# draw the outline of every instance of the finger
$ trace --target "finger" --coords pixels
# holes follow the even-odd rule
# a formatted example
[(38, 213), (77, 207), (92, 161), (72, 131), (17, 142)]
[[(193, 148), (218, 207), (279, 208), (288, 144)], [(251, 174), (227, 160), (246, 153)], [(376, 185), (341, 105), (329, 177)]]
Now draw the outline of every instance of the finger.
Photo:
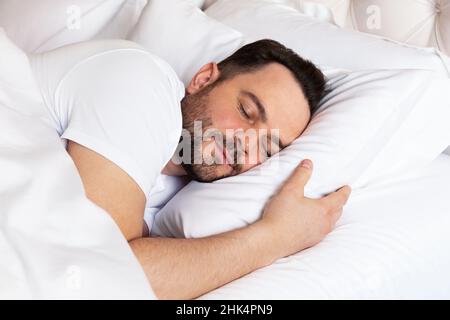
[(311, 177), (313, 168), (313, 164), (311, 160), (305, 159), (298, 165), (292, 174), (288, 179), (284, 185), (290, 189), (297, 190), (303, 195), (305, 186)]
[(351, 188), (349, 186), (345, 186), (340, 189), (336, 191), (321, 199), (325, 206), (328, 210), (328, 212), (337, 212), (341, 210), (342, 208), (347, 202), (350, 196), (351, 192)]

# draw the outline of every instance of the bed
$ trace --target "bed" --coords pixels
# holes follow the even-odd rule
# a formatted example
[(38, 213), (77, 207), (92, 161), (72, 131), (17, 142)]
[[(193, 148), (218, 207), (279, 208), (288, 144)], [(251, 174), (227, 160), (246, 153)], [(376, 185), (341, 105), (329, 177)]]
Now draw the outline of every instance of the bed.
[[(0, 113), (5, 121), (0, 142), (0, 170), (8, 179), (0, 184), (0, 249), (4, 258), (0, 264), (0, 289), (1, 298), (101, 298), (150, 299), (155, 298), (136, 260), (108, 215), (85, 199), (76, 170), (58, 140), (45, 124), (32, 122), (32, 117), (43, 118), (35, 86), (29, 78), (27, 83), (20, 82), (18, 89), (10, 95), (0, 93)], [(336, 228), (325, 240), (315, 247), (278, 261), (272, 265), (256, 271), (204, 295), (198, 299), (450, 299), (450, 255), (448, 250), (450, 221), (450, 148), (426, 165), (389, 179), (374, 181), (357, 189)], [(411, 65), (426, 63), (426, 67), (450, 76), (450, 0), (422, 1), (407, 0), (397, 1), (381, 0), (372, 1), (328, 0), (269, 0), (292, 8), (318, 20), (336, 24), (343, 28), (357, 30), (411, 45), (428, 47)], [(139, 21), (146, 0), (80, 1), (77, 7), (66, 7), (69, 2), (48, 0), (49, 6), (41, 6), (39, 11), (27, 10), (14, 0), (0, 2), (0, 24), (22, 49), (28, 52), (41, 52), (70, 43), (92, 39), (126, 37)], [(232, 19), (224, 19), (220, 28), (227, 24), (241, 33), (221, 34), (223, 42), (212, 46), (207, 37), (196, 40), (213, 50), (231, 44), (230, 50), (242, 44), (239, 35), (257, 37), (267, 35), (257, 28), (247, 28)], [(196, 66), (179, 60), (179, 51), (171, 47), (165, 52), (163, 46), (156, 43), (162, 57), (171, 62), (183, 81)], [(45, 16), (51, 7), (56, 14), (43, 25), (41, 34), (30, 35), (25, 27), (15, 28), (16, 22), (6, 10), (10, 4), (14, 13), (30, 23), (30, 30), (34, 30), (39, 15)], [(0, 78), (0, 83), (19, 85), (16, 75), (29, 76), (25, 66), (19, 73), (0, 60), (0, 69), (6, 77)], [(190, 1), (203, 8), (208, 15), (219, 20), (212, 1), (179, 0)], [(399, 56), (389, 61), (373, 60), (381, 68), (389, 68), (403, 59)], [(11, 57), (20, 57), (15, 64), (22, 66), (24, 58), (8, 45), (4, 45)], [(191, 50), (201, 55), (205, 50), (195, 42)], [(83, 11), (83, 28), (77, 28), (76, 18)], [(407, 5), (414, 13), (407, 16), (400, 14)], [(52, 171), (60, 174), (49, 180), (44, 174)], [(35, 138), (39, 135), (48, 137), (40, 142)], [(434, 59), (421, 59), (431, 52)], [(176, 43), (185, 41), (181, 32)], [(406, 61), (403, 66), (406, 70), (411, 67)]]

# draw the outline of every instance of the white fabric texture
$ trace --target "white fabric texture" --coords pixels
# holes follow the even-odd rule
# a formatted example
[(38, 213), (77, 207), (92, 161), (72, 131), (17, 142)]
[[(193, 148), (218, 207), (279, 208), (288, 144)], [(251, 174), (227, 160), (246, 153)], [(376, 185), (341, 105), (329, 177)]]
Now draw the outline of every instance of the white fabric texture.
[(0, 26), (4, 28), (9, 37), (21, 48), (27, 52), (39, 53), (51, 50), (65, 45), (97, 38), (125, 38), (127, 34), (139, 19), (141, 12), (148, 0), (41, 0), (1, 0), (0, 5)]
[(448, 251), (450, 220), (450, 202), (447, 197), (450, 186), (450, 157), (442, 155), (426, 168), (396, 181), (373, 185), (363, 192), (355, 192), (335, 230), (315, 247), (277, 261), (272, 265), (254, 272), (205, 295), (200, 299), (450, 299), (450, 257)]
[(26, 55), (10, 43), (0, 28), (0, 114), (0, 209), (0, 299), (150, 299), (155, 297), (142, 270), (116, 225), (107, 213), (87, 200), (76, 168), (64, 148), (58, 135), (52, 126), (29, 65)]
[(205, 64), (211, 62), (218, 62), (225, 58), (242, 46), (244, 39), (240, 33), (207, 16), (194, 4), (189, 1), (171, 0), (153, 0), (145, 7), (139, 22), (131, 33), (128, 39), (138, 43), (153, 53), (167, 61), (175, 70), (185, 85), (189, 83), (194, 74)]
[(450, 117), (450, 79), (438, 75), (434, 72), (422, 70), (391, 70), (385, 71), (350, 72), (334, 71), (328, 73), (330, 93), (323, 100), (320, 108), (303, 134), (287, 148), (258, 167), (237, 176), (219, 180), (209, 184), (193, 182), (183, 189), (157, 214), (152, 231), (153, 235), (194, 238), (202, 237), (246, 226), (259, 219), (264, 204), (302, 159), (309, 158), (314, 162), (315, 171), (305, 190), (307, 196), (315, 198), (331, 192), (347, 184), (358, 190), (376, 183), (385, 182), (430, 163), (450, 145), (450, 132), (446, 123)]
[(47, 106), (54, 122), (54, 127), (63, 138), (74, 141), (100, 154), (120, 167), (134, 179), (147, 196), (161, 171), (174, 153), (181, 135), (182, 120), (180, 102), (184, 95), (184, 86), (167, 63), (131, 42), (120, 40), (103, 40), (75, 44), (31, 57), (33, 70)]
[(379, 35), (418, 46), (433, 46), (450, 55), (450, 0), (432, 0), (428, 1), (414, 0), (399, 0), (395, 1), (389, 0), (286, 0), (295, 2), (300, 8), (306, 4), (310, 6), (314, 5), (329, 8), (333, 14), (335, 23), (342, 27), (353, 29), (363, 32)]
[[(270, 1), (288, 5), (314, 18), (334, 23), (343, 28), (352, 29), (385, 37), (409, 44), (427, 47), (434, 47), (449, 55), (450, 51), (450, 0), (432, 0), (428, 1), (416, 0), (293, 0), (272, 0)], [(218, 0), (206, 0), (203, 5), (204, 10), (208, 8)]]
[(426, 69), (449, 75), (450, 65), (444, 63), (444, 58), (433, 48), (419, 48), (397, 43), (393, 41), (372, 35), (342, 29), (334, 25), (314, 19), (289, 6), (270, 0), (246, 0), (245, 2), (237, 0), (220, 0), (205, 11), (208, 15), (241, 32), (246, 38), (248, 42), (264, 38), (270, 38), (279, 41), (320, 66), (327, 66), (352, 70), (383, 69)]

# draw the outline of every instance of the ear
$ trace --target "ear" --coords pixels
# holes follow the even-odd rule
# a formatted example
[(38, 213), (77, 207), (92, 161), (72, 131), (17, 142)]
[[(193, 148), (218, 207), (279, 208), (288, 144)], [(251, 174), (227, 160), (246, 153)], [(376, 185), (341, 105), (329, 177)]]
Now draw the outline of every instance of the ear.
[(203, 66), (196, 74), (192, 79), (189, 85), (186, 90), (188, 94), (193, 94), (197, 92), (203, 88), (215, 82), (220, 76), (220, 72), (216, 63), (211, 62)]

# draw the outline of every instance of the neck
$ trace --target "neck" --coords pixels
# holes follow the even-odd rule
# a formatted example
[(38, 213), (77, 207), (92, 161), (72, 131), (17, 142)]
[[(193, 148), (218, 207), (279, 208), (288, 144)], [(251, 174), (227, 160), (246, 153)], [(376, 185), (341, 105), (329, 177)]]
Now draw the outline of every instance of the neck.
[(187, 174), (186, 172), (181, 165), (178, 165), (172, 162), (172, 160), (170, 160), (163, 169), (161, 173), (170, 176), (183, 176)]

